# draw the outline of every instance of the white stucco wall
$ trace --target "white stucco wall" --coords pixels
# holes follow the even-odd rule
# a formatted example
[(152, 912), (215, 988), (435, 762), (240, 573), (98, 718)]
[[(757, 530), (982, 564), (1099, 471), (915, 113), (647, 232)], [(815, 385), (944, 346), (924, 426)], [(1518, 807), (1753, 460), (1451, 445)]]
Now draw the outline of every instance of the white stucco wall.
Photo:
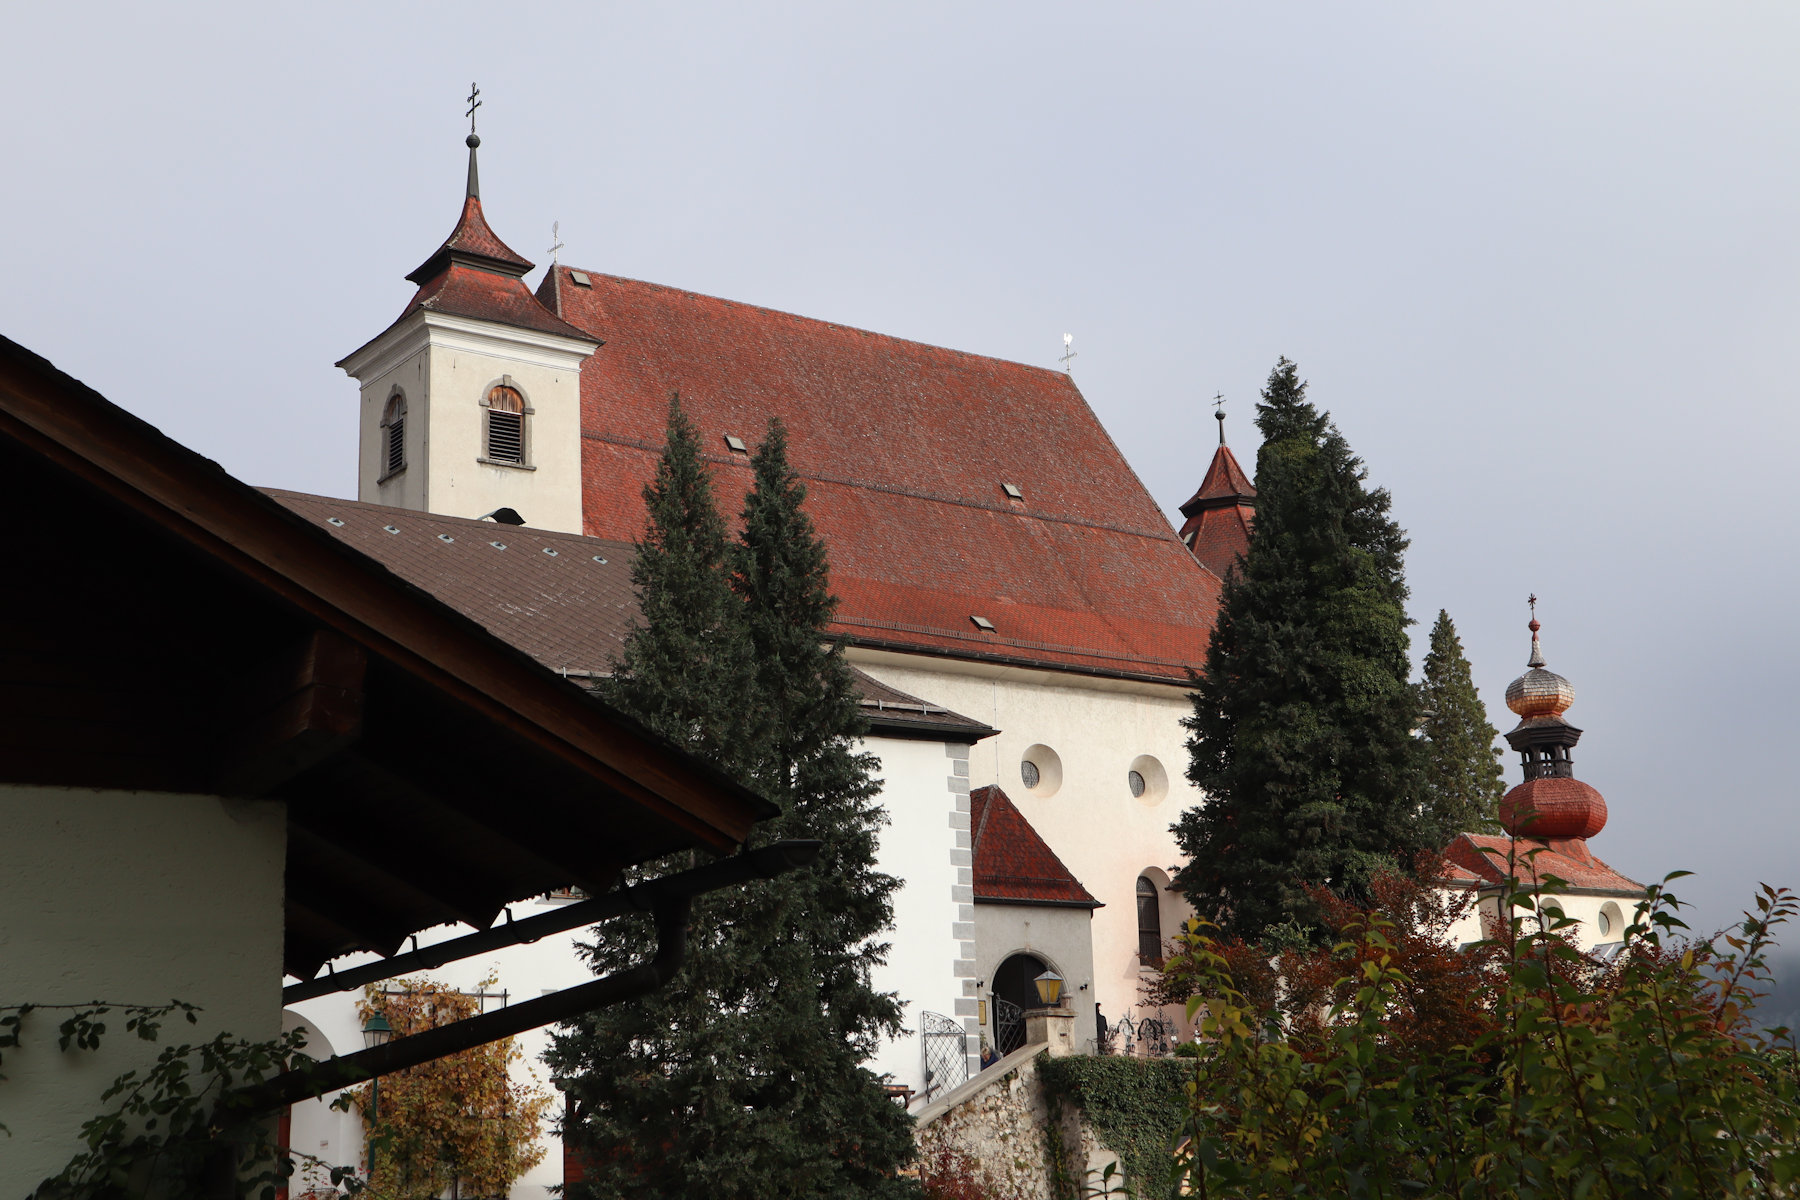
[[(980, 903), (975, 909), (980, 995), (984, 1000), (992, 990), (995, 970), (1011, 955), (1024, 952), (1038, 957), (1065, 979), (1061, 1004), (1075, 1012), (1075, 1046), (1078, 1052), (1093, 1053), (1096, 1032), (1091, 921), (1089, 909)], [(993, 1013), (989, 1011), (985, 1033), (993, 1043)]]
[[(907, 1035), (884, 1040), (868, 1068), (922, 1092), (924, 1085), (919, 1028), (922, 1012), (936, 1012), (972, 1028), (976, 1014), (973, 956), (964, 954), (975, 940), (975, 912), (969, 892), (968, 801), (967, 766), (968, 746), (934, 742), (872, 737), (865, 746), (880, 758), (881, 802), (889, 814), (889, 825), (881, 831), (878, 855), (879, 869), (898, 878), (901, 885), (893, 895), (895, 932), (891, 935), (888, 961), (872, 973), (875, 988), (896, 993), (904, 1006)], [(972, 1058), (979, 1042), (970, 1038)]]
[[(1178, 722), (1192, 709), (1184, 688), (852, 648), (848, 655), (855, 664), (885, 683), (993, 726), (1002, 732), (974, 747), (969, 761), (973, 786), (998, 783), (1061, 860), (1104, 906), (1092, 916), (1094, 996), (1111, 1020), (1141, 1008), (1135, 901), (1136, 879), (1146, 868), (1171, 869), (1180, 857), (1170, 826), (1203, 795), (1186, 780), (1185, 733)], [(1052, 749), (1060, 765), (1058, 786), (1027, 789), (1021, 777), (1021, 760), (1036, 745)], [(1160, 768), (1162, 785), (1135, 799), (1128, 788), (1128, 772), (1145, 757)], [(1163, 901), (1163, 933), (1171, 933), (1191, 910), (1172, 892)]]
[[(462, 517), (480, 517), (502, 506), (516, 509), (531, 527), (581, 533), (580, 364), (595, 346), (592, 342), (422, 311), (345, 361), (345, 369), (360, 381), (359, 500)], [(487, 412), (482, 399), (505, 378), (526, 401), (526, 467), (482, 463)], [(397, 388), (407, 396), (406, 469), (384, 478), (386, 430), (380, 425), (388, 400)]]
[[(1591, 950), (1596, 946), (1623, 941), (1625, 927), (1637, 919), (1636, 913), (1643, 900), (1642, 895), (1567, 889), (1541, 897), (1546, 907), (1555, 905), (1579, 924), (1562, 930), (1582, 950)], [(1450, 929), (1450, 939), (1453, 944), (1462, 945), (1488, 937), (1493, 923), (1501, 914), (1499, 897), (1495, 889), (1484, 889), (1478, 904), (1472, 906)], [(1537, 932), (1537, 918), (1530, 910), (1520, 909), (1504, 915), (1525, 917), (1527, 932)], [(1467, 895), (1467, 889), (1455, 889), (1458, 894)]]
[(285, 806), (278, 802), (152, 793), (0, 785), (0, 1003), (81, 1004), (95, 1000), (156, 1005), (175, 998), (202, 1006), (198, 1025), (168, 1020), (158, 1043), (140, 1041), (114, 1016), (98, 1051), (57, 1050), (55, 1029), (63, 1014), (48, 1010), (28, 1016), (21, 1048), (6, 1051), (0, 1092), (0, 1121), (12, 1134), (0, 1139), (0, 1195), (23, 1195), (78, 1153), (80, 1123), (102, 1110), (101, 1093), (123, 1071), (150, 1063), (164, 1045), (201, 1042), (223, 1031), (251, 1040), (269, 1040), (279, 1033)]

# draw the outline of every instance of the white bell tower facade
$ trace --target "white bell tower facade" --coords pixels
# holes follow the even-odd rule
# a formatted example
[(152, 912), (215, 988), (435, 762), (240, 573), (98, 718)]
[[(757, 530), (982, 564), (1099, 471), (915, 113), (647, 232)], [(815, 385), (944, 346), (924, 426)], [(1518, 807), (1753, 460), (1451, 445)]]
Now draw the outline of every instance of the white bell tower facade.
[(482, 517), (509, 508), (533, 528), (582, 533), (580, 366), (601, 344), (542, 306), (522, 280), (533, 265), (506, 247), (487, 226), (481, 207), (476, 159), (479, 138), (470, 133), (468, 190), (459, 223), (444, 244), (407, 278), (420, 288), (396, 323), (337, 364), (360, 383), (358, 500), (455, 516)]

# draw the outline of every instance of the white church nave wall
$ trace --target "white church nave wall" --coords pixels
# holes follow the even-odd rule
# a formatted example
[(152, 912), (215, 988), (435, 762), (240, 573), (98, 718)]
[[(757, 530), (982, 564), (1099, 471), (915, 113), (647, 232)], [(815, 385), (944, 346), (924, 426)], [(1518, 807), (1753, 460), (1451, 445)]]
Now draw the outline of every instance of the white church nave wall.
[[(1092, 914), (1094, 986), (1086, 1003), (1099, 1002), (1112, 1020), (1141, 1006), (1135, 886), (1146, 869), (1169, 870), (1180, 857), (1170, 826), (1203, 795), (1186, 780), (1185, 732), (1178, 723), (1191, 709), (1185, 691), (1176, 685), (1135, 684), (1063, 673), (1001, 669), (953, 660), (853, 650), (849, 654), (856, 665), (884, 683), (994, 726), (1001, 732), (971, 748), (971, 786), (998, 784), (1067, 867), (1104, 906)], [(1060, 761), (1060, 782), (1052, 795), (1027, 788), (1020, 772), (1025, 752), (1036, 744), (1052, 748)], [(1166, 787), (1134, 798), (1128, 780), (1133, 766), (1143, 755), (1156, 759), (1166, 778)], [(1178, 895), (1165, 892), (1163, 936), (1171, 934), (1190, 911)]]

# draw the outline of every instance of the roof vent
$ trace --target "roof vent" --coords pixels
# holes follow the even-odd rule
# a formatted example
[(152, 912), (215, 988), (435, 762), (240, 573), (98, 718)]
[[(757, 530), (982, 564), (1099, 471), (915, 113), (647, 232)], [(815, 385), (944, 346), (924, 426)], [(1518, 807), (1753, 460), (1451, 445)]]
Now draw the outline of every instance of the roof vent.
[(726, 444), (731, 451), (738, 453), (748, 453), (747, 446), (744, 440), (734, 435), (727, 434), (724, 438)]
[(569, 275), (572, 282), (579, 286), (587, 287), (591, 287), (591, 281), (589, 277), (585, 272), (574, 270), (570, 270)]
[(605, 557), (596, 555), (592, 557), (594, 562), (601, 565), (606, 565), (608, 561)]
[(1023, 497), (1021, 489), (1017, 485), (1007, 482), (1003, 482), (1002, 487), (1004, 492), (1010, 499), (1022, 501)]
[(993, 623), (985, 617), (977, 615), (973, 615), (969, 618), (975, 626), (979, 629), (986, 632), (991, 632), (995, 631), (995, 627)]
[(550, 547), (546, 547), (541, 551), (544, 555), (552, 557), (558, 557), (558, 551)]
[(490, 541), (490, 546), (499, 550), (505, 550), (507, 547), (505, 543), (498, 541)]
[(338, 527), (344, 527), (346, 523), (341, 518), (335, 517), (328, 517), (327, 520), (329, 524)]
[(398, 534), (402, 531), (394, 525), (389, 524), (383, 527), (385, 531), (391, 534)]
[(523, 526), (525, 522), (524, 518), (514, 509), (510, 507), (501, 507), (481, 517), (482, 520), (491, 520), (498, 523), (516, 526)]
[(441, 541), (447, 544), (452, 544), (455, 540), (453, 536), (441, 532), (437, 537)]

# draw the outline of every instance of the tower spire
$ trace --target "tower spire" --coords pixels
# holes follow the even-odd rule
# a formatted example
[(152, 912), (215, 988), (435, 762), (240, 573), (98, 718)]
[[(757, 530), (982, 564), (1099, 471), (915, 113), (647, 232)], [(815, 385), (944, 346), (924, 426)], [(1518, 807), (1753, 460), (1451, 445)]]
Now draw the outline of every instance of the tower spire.
[(478, 98), (480, 94), (478, 86), (472, 82), (470, 95), (466, 98), (469, 105), (466, 115), (470, 121), (470, 131), (464, 143), (469, 147), (469, 158), (466, 197), (479, 199), (479, 185), (477, 161), (477, 150), (480, 144), (480, 139), (476, 132), (475, 111), (483, 104)]
[(1602, 830), (1608, 817), (1605, 802), (1598, 791), (1574, 778), (1571, 751), (1583, 733), (1562, 716), (1574, 701), (1574, 688), (1567, 679), (1546, 669), (1535, 611), (1536, 595), (1528, 598), (1532, 613), (1528, 626), (1532, 636), (1532, 649), (1527, 671), (1507, 686), (1506, 704), (1521, 720), (1504, 738), (1522, 757), (1524, 782), (1507, 793), (1498, 809), (1501, 822), (1510, 834), (1538, 838), (1588, 838)]
[(1224, 398), (1222, 392), (1217, 392), (1214, 397), (1215, 415), (1218, 425), (1219, 446), (1224, 447), (1226, 443), (1224, 423), (1226, 418), (1224, 410)]

